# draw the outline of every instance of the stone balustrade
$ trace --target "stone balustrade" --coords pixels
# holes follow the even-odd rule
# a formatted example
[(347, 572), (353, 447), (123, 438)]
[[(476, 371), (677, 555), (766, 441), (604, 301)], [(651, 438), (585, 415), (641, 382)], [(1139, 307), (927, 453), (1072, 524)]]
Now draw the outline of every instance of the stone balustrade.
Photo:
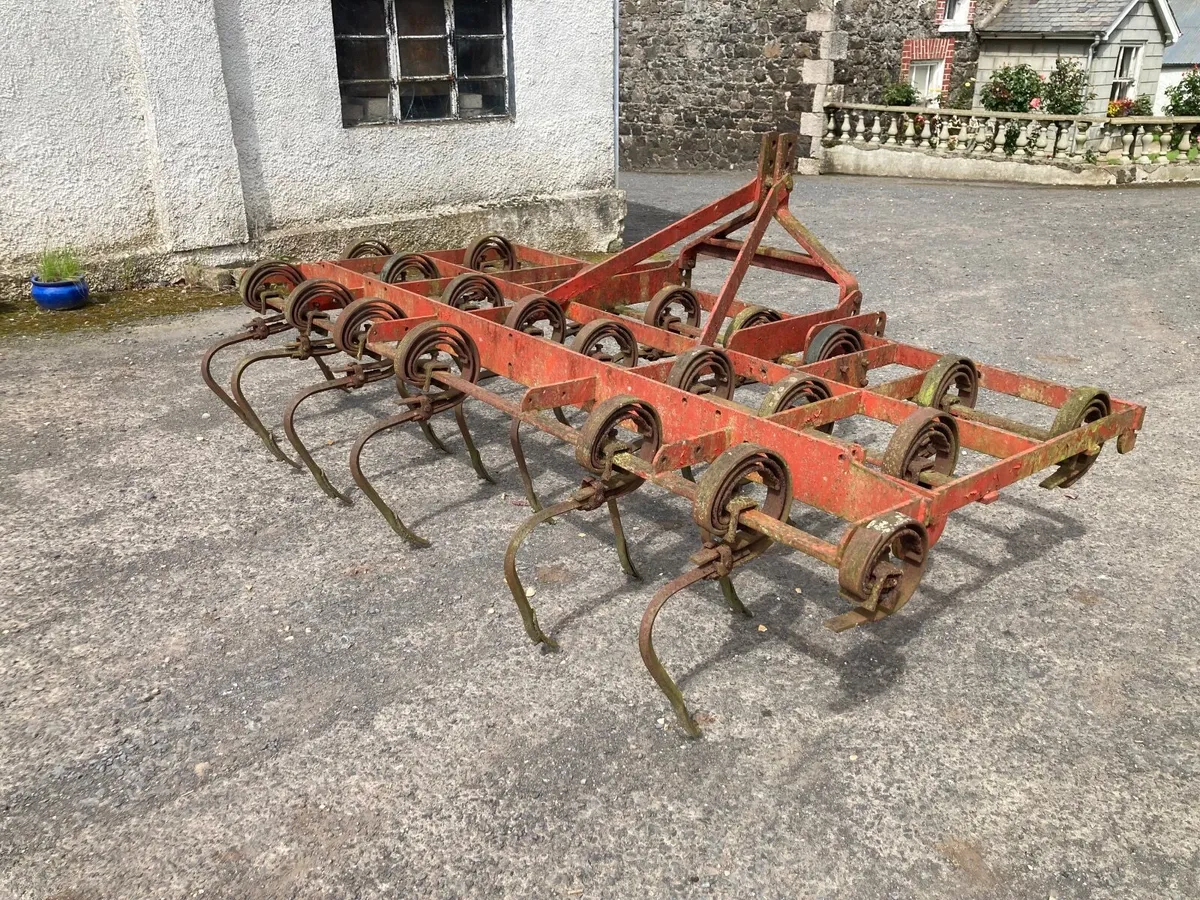
[[(942, 159), (985, 160), (1010, 163), (1050, 163), (1082, 174), (1084, 167), (1189, 167), (1154, 180), (1200, 180), (1200, 118), (1061, 116), (1036, 113), (1003, 113), (980, 110), (960, 110), (929, 107), (894, 107), (868, 104), (834, 103), (825, 106), (826, 124), (823, 141), (827, 157), (839, 158), (838, 148), (904, 151)], [(922, 161), (919, 170), (892, 172), (896, 165), (863, 166), (861, 159), (848, 166), (842, 153), (842, 165), (827, 170), (862, 173), (938, 175), (937, 167)], [(1041, 179), (1022, 176), (1015, 180), (1057, 183), (1113, 183), (1150, 179), (1146, 177), (1111, 178), (1106, 182), (1096, 177), (1075, 182), (1059, 177)], [(1004, 177), (981, 174), (981, 167), (948, 166), (946, 177)]]

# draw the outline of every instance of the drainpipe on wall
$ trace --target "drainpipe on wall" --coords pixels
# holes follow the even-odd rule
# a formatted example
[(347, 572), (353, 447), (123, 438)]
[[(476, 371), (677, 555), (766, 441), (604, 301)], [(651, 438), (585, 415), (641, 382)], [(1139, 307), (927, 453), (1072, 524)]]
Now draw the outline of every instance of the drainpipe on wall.
[(1085, 68), (1087, 75), (1088, 85), (1090, 90), (1092, 84), (1091, 80), (1092, 72), (1092, 67), (1095, 57), (1096, 52), (1102, 41), (1102, 34), (1097, 34), (1094, 41), (1089, 48)]

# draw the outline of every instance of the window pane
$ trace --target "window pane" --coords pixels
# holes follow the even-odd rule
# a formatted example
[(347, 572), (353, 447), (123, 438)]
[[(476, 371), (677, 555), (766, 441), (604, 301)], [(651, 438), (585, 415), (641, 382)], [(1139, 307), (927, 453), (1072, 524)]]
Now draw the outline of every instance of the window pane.
[(503, 7), (502, 0), (455, 0), (455, 31), (460, 34), (499, 34), (503, 32)]
[(342, 85), (342, 110), (344, 127), (351, 127), (361, 124), (388, 122), (391, 117), (389, 96), (390, 88), (389, 81), (370, 84), (362, 84)]
[(432, 40), (405, 40), (399, 42), (400, 64), (400, 77), (415, 77), (445, 75), (449, 75), (447, 44), (444, 38)]
[(506, 78), (475, 82), (467, 81), (460, 82), (459, 91), (459, 109), (461, 118), (471, 118), (480, 116), (507, 115), (508, 94)]
[(384, 35), (386, 29), (384, 0), (333, 0), (332, 5), (335, 34), (363, 34)]
[(390, 74), (386, 39), (344, 39), (338, 38), (336, 42), (338, 66), (338, 77), (343, 80), (358, 79), (390, 79)]
[(451, 105), (450, 98), (451, 86), (449, 81), (445, 82), (405, 83), (401, 84), (401, 118), (405, 120), (450, 118), (451, 114)]
[(467, 77), (505, 74), (503, 66), (502, 39), (459, 39), (456, 43), (458, 73), (460, 77)]
[(446, 35), (445, 9), (443, 0), (395, 0), (397, 26), (399, 35)]

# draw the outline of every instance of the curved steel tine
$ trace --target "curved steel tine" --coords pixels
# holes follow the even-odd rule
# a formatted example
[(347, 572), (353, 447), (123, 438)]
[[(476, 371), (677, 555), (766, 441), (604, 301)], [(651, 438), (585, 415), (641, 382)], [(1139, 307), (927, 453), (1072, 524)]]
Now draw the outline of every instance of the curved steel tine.
[(689, 481), (695, 482), (695, 478), (691, 466), (684, 466), (681, 471), (682, 476)]
[(201, 360), (201, 374), (205, 383), (215, 395), (237, 415), (240, 420), (246, 422), (243, 410), (215, 380), (211, 372), (211, 364), (217, 353), (229, 347), (251, 340), (258, 339), (258, 335), (252, 331), (245, 331), (223, 339), (209, 349)]
[[(441, 441), (433, 430), (429, 421), (421, 421), (418, 424), (427, 442), (435, 449), (449, 455), (452, 453)], [(403, 382), (398, 380), (397, 383), (397, 389), (401, 398), (405, 400), (411, 399), (411, 396)]]
[(522, 420), (514, 416), (510, 430), (510, 441), (527, 498), (534, 512), (540, 512), (543, 508), (536, 493), (523, 451), (519, 431)]
[(653, 630), (656, 619), (666, 602), (679, 592), (708, 576), (707, 568), (701, 567), (684, 574), (669, 582), (655, 594), (645, 611), (640, 625), (638, 642), (640, 654), (647, 669), (671, 704), (679, 723), (689, 737), (700, 737), (700, 729), (689, 712), (680, 689), (661, 662), (653, 646)]
[(731, 610), (747, 618), (751, 618), (752, 614), (745, 606), (742, 602), (730, 577), (728, 576), (723, 576), (718, 579), (723, 594)]
[(360, 458), (366, 444), (370, 439), (386, 430), (414, 420), (418, 413), (414, 410), (406, 410), (401, 413), (378, 422), (360, 435), (350, 453), (350, 469), (355, 482), (381, 513), (395, 532), (416, 548), (428, 548), (432, 544), (407, 528), (391, 508), (383, 500), (363, 474), (361, 469)]
[(622, 569), (631, 577), (641, 581), (642, 577), (635, 567), (630, 556), (616, 499), (608, 499), (607, 505), (616, 540), (616, 547)]
[(553, 517), (579, 508), (580, 502), (574, 499), (568, 499), (537, 512), (527, 520), (517, 529), (509, 543), (506, 553), (504, 567), (506, 581), (521, 614), (526, 633), (535, 644), (540, 643), (553, 650), (558, 650), (558, 644), (543, 632), (537, 620), (536, 614), (530, 604), (517, 572), (516, 559), (518, 551), (521, 545), (538, 525), (548, 521)]
[(556, 418), (560, 423), (569, 427), (572, 427), (564, 412), (562, 407), (556, 407), (553, 411)]
[(480, 479), (492, 484), (496, 483), (494, 478), (489, 474), (473, 441), (466, 421), (462, 403), (460, 402), (454, 407), (455, 417), (471, 460), (473, 467)]
[(299, 457), (303, 462), (317, 483), (327, 495), (347, 505), (351, 503), (349, 497), (336, 489), (321, 468), (313, 459), (295, 429), (294, 418), (297, 410), (304, 401), (321, 393), (351, 384), (354, 380), (354, 376), (345, 376), (336, 380), (323, 382), (303, 390), (294, 396), (283, 416), (284, 431)]
[(299, 469), (300, 465), (285, 454), (279, 447), (270, 431), (265, 427), (246, 399), (241, 387), (241, 381), (249, 366), (262, 361), (292, 357), (292, 351), (288, 348), (278, 348), (254, 353), (242, 358), (234, 368), (231, 383), (233, 397), (243, 411), (243, 420), (261, 439), (269, 451), (278, 459)]
[(322, 351), (313, 351), (312, 357), (321, 371), (327, 381), (333, 381), (337, 378), (322, 357), (326, 355), (332, 355), (332, 350), (328, 352)]

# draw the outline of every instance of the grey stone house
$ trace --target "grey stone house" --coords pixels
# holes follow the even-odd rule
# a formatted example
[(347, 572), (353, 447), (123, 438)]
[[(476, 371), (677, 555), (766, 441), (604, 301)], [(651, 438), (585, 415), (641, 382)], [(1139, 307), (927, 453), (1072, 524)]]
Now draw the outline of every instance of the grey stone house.
[(980, 47), (975, 98), (978, 102), (980, 87), (998, 68), (1025, 62), (1042, 74), (1049, 74), (1058, 58), (1077, 59), (1090, 74), (1090, 91), (1095, 95), (1087, 111), (1103, 115), (1109, 101), (1156, 95), (1164, 50), (1179, 41), (1181, 32), (1168, 0), (1006, 0), (976, 24)]

